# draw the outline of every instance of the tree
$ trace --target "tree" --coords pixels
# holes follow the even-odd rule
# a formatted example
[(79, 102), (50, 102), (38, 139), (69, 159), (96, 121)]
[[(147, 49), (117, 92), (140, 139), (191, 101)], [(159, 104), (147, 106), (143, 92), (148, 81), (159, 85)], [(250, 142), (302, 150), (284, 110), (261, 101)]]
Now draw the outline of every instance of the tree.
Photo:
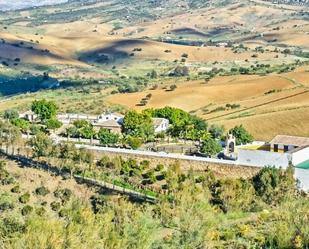
[(43, 156), (48, 156), (52, 147), (52, 140), (45, 134), (41, 132), (31, 138), (29, 142), (29, 144), (32, 148), (33, 154), (34, 157), (39, 158)]
[(63, 125), (62, 122), (61, 122), (55, 118), (53, 118), (46, 120), (45, 123), (47, 129), (54, 130), (58, 129)]
[(14, 126), (18, 127), (21, 131), (25, 133), (29, 131), (30, 127), (30, 122), (24, 119), (16, 118), (17, 119), (12, 119), (11, 122)]
[(36, 100), (32, 103), (31, 110), (36, 114), (37, 114), (41, 121), (46, 121), (46, 120), (54, 118), (56, 116), (57, 110), (58, 109), (56, 105), (53, 101), (48, 101), (44, 99), (40, 100)]
[(216, 140), (212, 138), (208, 138), (202, 142), (202, 144), (200, 148), (200, 152), (205, 154), (209, 156), (215, 155), (219, 153), (222, 149), (222, 146)]
[(240, 126), (236, 126), (229, 131), (229, 133), (233, 135), (236, 139), (236, 143), (237, 145), (250, 143), (253, 142), (253, 137), (241, 124)]
[(268, 166), (259, 171), (257, 175), (253, 177), (252, 182), (253, 180), (253, 185), (258, 196), (262, 197), (262, 200), (269, 204), (273, 203), (277, 203), (288, 197), (295, 192), (296, 188), (296, 183), (294, 177), (294, 172), (293, 167), (291, 164), (286, 170), (278, 169), (274, 167)]
[(142, 140), (140, 138), (134, 137), (129, 136), (126, 140), (129, 146), (133, 149), (138, 149), (142, 144)]
[[(81, 137), (88, 139), (92, 139), (95, 135), (96, 133), (92, 125), (88, 121), (84, 120), (77, 120), (73, 123), (75, 127), (73, 128), (69, 128), (67, 129), (67, 133), (70, 137), (70, 135)], [(77, 133), (77, 134), (74, 133), (78, 132)]]
[(137, 137), (145, 141), (147, 141), (153, 138), (154, 136), (154, 128), (152, 119), (149, 113), (143, 112), (144, 113), (139, 113), (133, 110), (127, 112), (124, 118), (124, 129), (125, 133), (131, 136)]
[(119, 135), (117, 134), (115, 134), (106, 129), (102, 128), (101, 128), (98, 134), (98, 138), (99, 138), (101, 144), (106, 145), (111, 144), (115, 144), (119, 142)]
[(0, 142), (1, 146), (3, 143), (6, 147), (7, 154), (10, 146), (12, 147), (12, 154), (14, 154), (15, 149), (15, 145), (21, 138), (21, 134), (20, 129), (10, 123), (2, 122), (0, 120)]
[(209, 131), (213, 138), (216, 139), (222, 139), (223, 136), (225, 131), (224, 126), (219, 126), (214, 124), (210, 126)]
[(74, 126), (79, 129), (90, 125), (88, 121), (86, 120), (75, 120), (73, 123)]
[(92, 125), (91, 125), (84, 127), (79, 130), (81, 138), (82, 137), (88, 139), (92, 139), (95, 135), (96, 133)]

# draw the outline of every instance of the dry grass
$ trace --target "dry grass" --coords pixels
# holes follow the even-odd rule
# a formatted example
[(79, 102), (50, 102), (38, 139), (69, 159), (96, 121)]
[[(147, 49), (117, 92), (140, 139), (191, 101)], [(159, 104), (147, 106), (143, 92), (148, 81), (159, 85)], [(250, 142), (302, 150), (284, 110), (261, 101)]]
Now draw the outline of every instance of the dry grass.
[[(178, 107), (187, 111), (191, 111), (211, 122), (222, 124), (229, 128), (235, 125), (243, 124), (252, 132), (257, 139), (269, 139), (279, 133), (283, 134), (304, 135), (309, 135), (309, 92), (304, 93), (306, 89), (287, 77), (296, 73), (283, 75), (273, 75), (261, 77), (259, 76), (231, 76), (214, 78), (207, 84), (198, 81), (192, 82), (183, 82), (174, 92), (166, 92), (163, 88), (153, 91), (146, 91), (141, 93), (121, 94), (113, 95), (107, 99), (113, 104), (120, 104), (130, 108), (138, 109), (153, 108), (168, 106)], [(214, 112), (208, 112), (218, 107), (223, 107), (227, 104), (240, 104), (240, 108), (233, 110), (229, 110)], [(135, 106), (140, 100), (149, 93), (153, 95), (147, 107)], [(264, 94), (270, 90), (277, 90), (277, 93)], [(306, 81), (306, 75), (303, 71), (302, 79)], [(207, 113), (204, 109), (208, 109)]]

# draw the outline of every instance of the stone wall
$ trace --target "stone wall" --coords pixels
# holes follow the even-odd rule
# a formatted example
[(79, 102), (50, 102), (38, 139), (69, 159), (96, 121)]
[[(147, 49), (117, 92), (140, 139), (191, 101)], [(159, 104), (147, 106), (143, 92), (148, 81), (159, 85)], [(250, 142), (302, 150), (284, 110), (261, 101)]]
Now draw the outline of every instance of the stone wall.
[(180, 159), (165, 158), (155, 157), (140, 155), (136, 155), (121, 153), (117, 153), (100, 151), (100, 152), (96, 151), (95, 153), (97, 160), (104, 155), (111, 157), (115, 157), (120, 156), (124, 159), (128, 159), (130, 158), (134, 159), (138, 161), (147, 160), (150, 162), (151, 167), (154, 167), (159, 164), (167, 165), (171, 165), (177, 162), (179, 163), (182, 170), (186, 171), (192, 168), (194, 171), (198, 171), (202, 172), (208, 170), (212, 170), (217, 177), (241, 178), (250, 178), (256, 174), (260, 169), (259, 167), (247, 166), (235, 165), (231, 165), (209, 162), (195, 161)]

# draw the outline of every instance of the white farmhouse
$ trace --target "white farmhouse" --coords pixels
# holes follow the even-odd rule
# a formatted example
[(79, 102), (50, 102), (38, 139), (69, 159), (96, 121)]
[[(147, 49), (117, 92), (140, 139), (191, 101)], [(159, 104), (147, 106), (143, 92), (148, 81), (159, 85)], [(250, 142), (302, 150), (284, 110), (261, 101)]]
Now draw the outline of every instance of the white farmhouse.
[(30, 111), (27, 111), (23, 113), (19, 114), (19, 118), (25, 119), (31, 122), (34, 122), (37, 118), (38, 117), (33, 111), (29, 110)]
[(117, 113), (105, 113), (100, 115), (99, 115), (97, 119), (97, 123), (113, 120), (122, 125), (124, 121), (124, 115)]
[(169, 120), (164, 118), (153, 118), (153, 121), (155, 133), (167, 132), (166, 131), (168, 130), (169, 126)]
[(239, 164), (250, 164), (253, 166), (273, 166), (285, 168), (290, 164), (294, 165), (296, 167), (309, 168), (309, 138), (303, 137), (282, 135), (278, 135), (268, 143), (263, 144), (258, 146), (250, 145), (241, 146), (237, 148), (237, 153), (238, 157), (237, 160)]

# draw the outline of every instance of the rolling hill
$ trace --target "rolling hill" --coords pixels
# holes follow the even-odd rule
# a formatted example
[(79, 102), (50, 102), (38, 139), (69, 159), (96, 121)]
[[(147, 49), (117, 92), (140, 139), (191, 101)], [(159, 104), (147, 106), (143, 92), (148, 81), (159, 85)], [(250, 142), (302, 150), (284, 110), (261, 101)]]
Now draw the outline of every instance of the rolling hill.
[[(59, 95), (56, 99), (64, 110), (86, 107), (89, 112), (98, 113), (108, 106), (143, 109), (137, 105), (144, 95), (151, 92), (154, 96), (145, 108), (167, 105), (179, 107), (192, 112), (214, 123), (219, 123), (230, 127), (239, 123), (245, 124), (258, 138), (267, 139), (274, 135), (279, 126), (274, 122), (266, 121), (278, 119), (278, 123), (285, 121), (278, 132), (291, 134), (308, 135), (308, 127), (306, 94), (281, 100), (280, 99), (306, 90), (308, 86), (309, 36), (308, 7), (295, 1), (286, 1), (282, 4), (259, 0), (223, 1), (172, 0), (164, 1), (122, 1), (118, 0), (102, 1), (79, 1), (75, 0), (48, 6), (1, 12), (0, 17), (0, 62), (0, 81), (11, 82), (27, 74), (37, 77), (45, 73), (65, 84), (60, 83)], [(69, 85), (73, 95), (84, 85), (94, 90), (87, 90), (90, 94), (82, 99), (77, 98), (66, 104), (61, 97)], [(8, 106), (24, 109), (33, 96), (21, 95), (19, 101), (0, 103), (1, 110)], [(175, 69), (183, 67), (188, 68), (188, 75), (171, 76)], [(223, 110), (225, 105), (235, 103), (241, 106), (239, 110)], [(165, 92), (163, 88), (176, 83), (178, 87), (175, 92)], [(94, 107), (91, 95), (96, 96), (104, 105)], [(158, 77), (153, 79), (148, 76), (154, 69)], [(296, 110), (304, 112), (305, 118), (296, 116)], [(7, 92), (7, 85), (0, 85), (1, 93)], [(302, 124), (301, 128), (296, 128), (292, 125), (294, 121)], [(160, 86), (156, 91), (149, 91), (155, 84)], [(257, 121), (263, 123), (263, 128), (256, 126)], [(139, 91), (134, 93), (123, 93), (123, 91)], [(108, 94), (120, 90), (120, 94)], [(271, 101), (277, 101), (275, 109)]]

